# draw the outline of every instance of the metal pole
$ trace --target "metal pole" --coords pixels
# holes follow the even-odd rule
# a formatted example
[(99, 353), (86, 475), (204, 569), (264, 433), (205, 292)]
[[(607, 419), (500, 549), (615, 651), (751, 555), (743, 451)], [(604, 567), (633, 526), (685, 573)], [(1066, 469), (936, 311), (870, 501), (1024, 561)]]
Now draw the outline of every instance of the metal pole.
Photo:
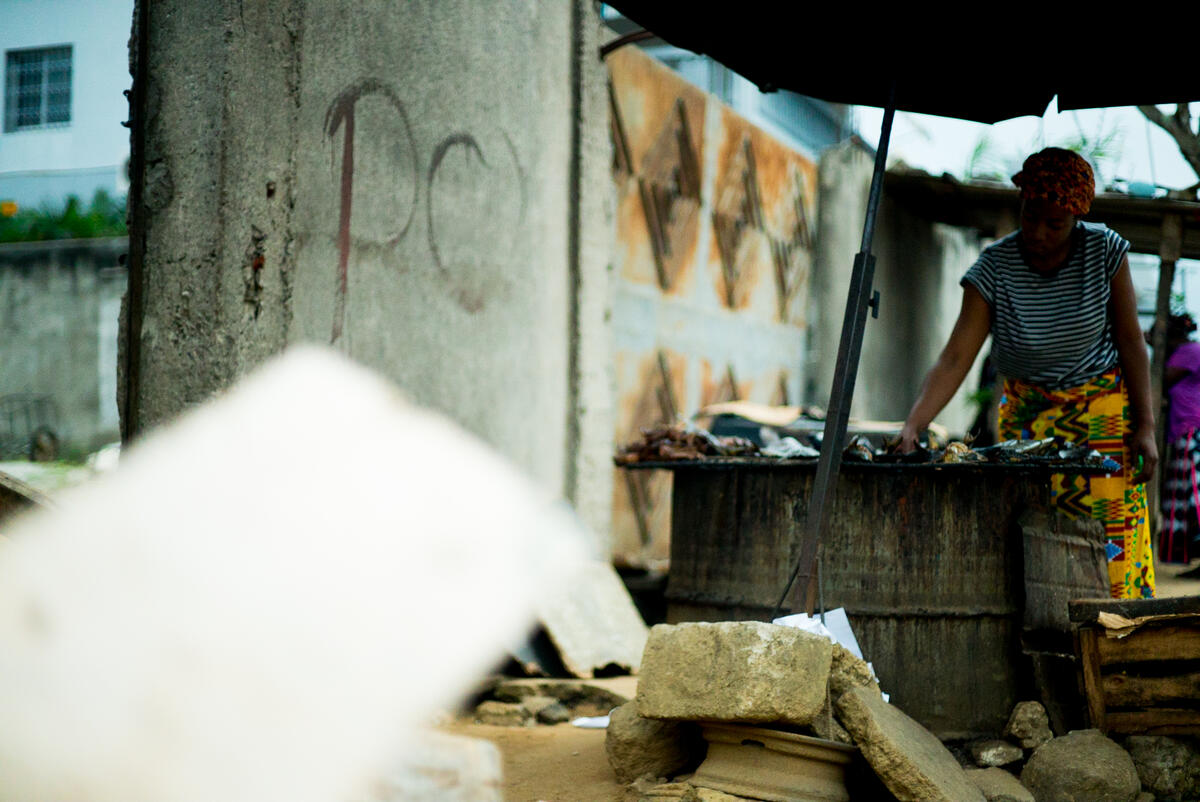
[[(875, 260), (871, 251), (886, 164), (886, 159), (895, 109), (895, 87), (893, 83), (883, 118), (864, 224), (861, 250), (855, 257), (830, 398), (828, 406), (817, 472), (812, 491), (799, 557), (771, 617), (777, 618), (796, 580), (802, 578), (799, 586), (805, 594), (804, 610), (811, 614), (814, 606), (813, 566), (841, 461), (868, 308), (873, 308), (878, 315), (878, 292), (871, 296)], [(793, 518), (801, 517), (797, 503)]]

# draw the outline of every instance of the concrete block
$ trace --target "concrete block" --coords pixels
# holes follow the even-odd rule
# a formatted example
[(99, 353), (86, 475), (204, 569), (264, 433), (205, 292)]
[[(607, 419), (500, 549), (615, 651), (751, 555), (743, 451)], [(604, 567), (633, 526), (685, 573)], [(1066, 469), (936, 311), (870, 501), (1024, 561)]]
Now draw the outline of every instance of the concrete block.
[(983, 793), (969, 781), (955, 758), (935, 736), (911, 718), (869, 689), (860, 687), (850, 690), (839, 699), (836, 705), (841, 720), (880, 779), (900, 802), (984, 802)]
[(831, 669), (829, 681), (829, 691), (831, 698), (835, 700), (848, 690), (855, 687), (867, 687), (879, 692), (878, 682), (864, 660), (860, 659), (842, 645), (834, 643), (833, 648)]
[(597, 670), (612, 666), (636, 673), (646, 644), (647, 628), (615, 570), (609, 562), (592, 561), (584, 564), (564, 583), (562, 593), (546, 597), (539, 606), (538, 616), (559, 653), (566, 668), (577, 677), (592, 678)]
[(832, 657), (832, 644), (827, 639), (793, 628), (758, 622), (719, 622), (653, 626), (643, 657), (637, 699), (642, 714), (651, 718), (768, 723), (777, 721), (804, 726), (812, 721), (824, 704)]

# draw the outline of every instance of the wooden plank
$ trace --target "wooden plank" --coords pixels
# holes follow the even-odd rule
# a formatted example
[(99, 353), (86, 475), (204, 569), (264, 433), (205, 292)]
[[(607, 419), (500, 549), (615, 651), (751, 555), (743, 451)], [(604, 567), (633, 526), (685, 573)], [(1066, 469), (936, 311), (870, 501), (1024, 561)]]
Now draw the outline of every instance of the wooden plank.
[(1099, 637), (1097, 644), (1101, 666), (1117, 663), (1182, 660), (1200, 660), (1200, 625), (1187, 627), (1147, 625), (1123, 638)]
[(1200, 596), (1181, 596), (1168, 598), (1119, 600), (1081, 599), (1074, 600), (1069, 603), (1070, 620), (1079, 623), (1090, 623), (1096, 621), (1099, 612), (1107, 612), (1130, 618), (1157, 615), (1200, 614)]
[(1103, 700), (1107, 707), (1161, 707), (1181, 702), (1194, 702), (1200, 699), (1200, 671), (1166, 676), (1139, 676), (1134, 674), (1118, 673), (1102, 676)]
[(1079, 643), (1081, 666), (1087, 703), (1089, 720), (1092, 727), (1106, 731), (1105, 708), (1097, 644), (1098, 633), (1095, 629), (1086, 627), (1079, 630)]
[(1156, 709), (1157, 710), (1109, 713), (1107, 717), (1108, 731), (1126, 734), (1177, 735), (1200, 734), (1200, 710)]

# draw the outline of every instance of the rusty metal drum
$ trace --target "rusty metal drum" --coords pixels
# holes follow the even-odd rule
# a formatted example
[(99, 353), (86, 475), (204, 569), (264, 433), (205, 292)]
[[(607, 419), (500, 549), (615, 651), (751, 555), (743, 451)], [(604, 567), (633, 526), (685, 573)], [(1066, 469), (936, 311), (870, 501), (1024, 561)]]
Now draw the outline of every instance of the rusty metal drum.
[[(1022, 668), (1023, 542), (1017, 522), (1025, 510), (1048, 510), (1051, 504), (1048, 469), (989, 465), (847, 465), (843, 468), (822, 545), (821, 582), (824, 608), (845, 607), (865, 654), (893, 702), (942, 738), (966, 738), (1000, 733), (1014, 704), (1032, 692)], [(786, 583), (798, 544), (815, 470), (812, 464), (708, 461), (674, 464), (670, 574), (666, 591), (669, 621), (766, 619)]]

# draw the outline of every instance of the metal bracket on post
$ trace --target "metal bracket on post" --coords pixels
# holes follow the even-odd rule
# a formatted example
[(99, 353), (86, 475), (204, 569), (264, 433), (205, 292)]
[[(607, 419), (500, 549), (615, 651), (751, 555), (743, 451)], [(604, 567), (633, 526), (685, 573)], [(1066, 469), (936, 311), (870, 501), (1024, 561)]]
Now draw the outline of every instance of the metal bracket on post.
[[(872, 291), (875, 260), (871, 252), (895, 107), (895, 88), (893, 84), (883, 119), (864, 224), (862, 246), (854, 261), (838, 352), (833, 385), (827, 410), (818, 467), (809, 503), (797, 562), (769, 620), (777, 619), (794, 585), (800, 598), (791, 607), (802, 607), (810, 615), (815, 608), (817, 590), (813, 568), (819, 548), (827, 510), (832, 499), (836, 476), (840, 467), (868, 307), (878, 316), (879, 294)], [(798, 508), (794, 516), (799, 522)]]

